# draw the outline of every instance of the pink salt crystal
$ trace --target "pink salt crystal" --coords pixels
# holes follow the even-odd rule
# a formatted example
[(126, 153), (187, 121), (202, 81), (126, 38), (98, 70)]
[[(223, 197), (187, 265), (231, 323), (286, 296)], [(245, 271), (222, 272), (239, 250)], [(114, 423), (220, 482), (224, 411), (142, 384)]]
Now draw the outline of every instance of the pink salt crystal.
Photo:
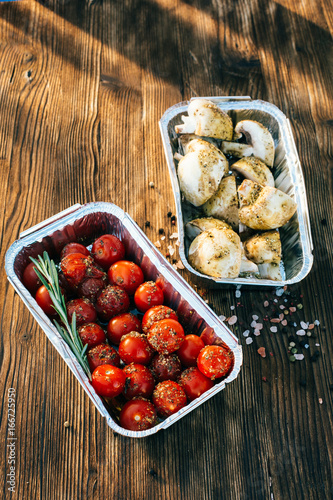
[(280, 323), (281, 321), (281, 319), (279, 318), (274, 318), (270, 319), (270, 322), (273, 323)]
[(261, 335), (260, 334), (260, 330), (259, 329), (255, 329), (254, 331), (254, 335), (257, 336)]
[(284, 305), (280, 305), (279, 307), (281, 310), (285, 309), (285, 306)]
[(263, 305), (264, 305), (265, 308), (269, 306), (269, 302), (266, 300)]
[(270, 331), (274, 333), (278, 332), (277, 331), (277, 327), (276, 326), (272, 326), (271, 328), (270, 326)]
[(251, 322), (250, 326), (253, 328), (255, 328), (257, 324), (255, 320)]
[(319, 398), (318, 402), (319, 400), (319, 404), (323, 404), (323, 399), (321, 398)]
[(312, 322), (308, 327), (309, 331), (310, 330), (314, 329), (314, 325)]
[(287, 326), (288, 322), (285, 318), (284, 321), (283, 319), (281, 323), (283, 326)]
[(260, 347), (257, 351), (261, 357), (265, 358), (266, 356), (266, 352), (265, 347)]
[(279, 318), (281, 320), (285, 319), (284, 318), (284, 314), (282, 313), (280, 313)]
[(289, 308), (290, 312), (296, 312), (296, 307), (291, 307)]
[(263, 328), (263, 324), (261, 323), (257, 323), (256, 325), (256, 329), (261, 330)]
[(231, 325), (235, 324), (236, 323), (238, 319), (236, 315), (231, 316), (228, 320), (228, 324)]

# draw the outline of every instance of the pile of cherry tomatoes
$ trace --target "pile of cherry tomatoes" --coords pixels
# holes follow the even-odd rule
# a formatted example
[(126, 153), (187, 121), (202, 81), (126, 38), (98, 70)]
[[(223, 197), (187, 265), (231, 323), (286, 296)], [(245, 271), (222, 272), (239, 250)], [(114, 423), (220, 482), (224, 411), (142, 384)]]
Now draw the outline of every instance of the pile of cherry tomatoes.
[[(106, 234), (94, 241), (90, 250), (78, 243), (69, 243), (63, 249), (60, 256), (59, 273), (59, 283), (65, 296), (68, 319), (70, 320), (75, 312), (78, 332), (83, 344), (88, 344), (87, 356), (92, 375), (92, 385), (100, 396), (106, 398), (120, 397), (123, 404), (119, 417), (120, 425), (127, 429), (137, 431), (148, 429), (157, 424), (159, 418), (165, 418), (177, 412), (187, 404), (200, 396), (229, 373), (233, 365), (233, 352), (221, 342), (216, 342), (217, 338), (212, 329), (206, 328), (200, 336), (192, 334), (186, 335), (176, 312), (164, 304), (164, 292), (154, 281), (146, 281), (142, 270), (136, 263), (126, 260), (124, 244), (114, 235)], [(24, 271), (22, 280), (27, 289), (35, 295), (37, 303), (51, 317), (56, 316), (48, 291), (40, 282), (31, 262)]]

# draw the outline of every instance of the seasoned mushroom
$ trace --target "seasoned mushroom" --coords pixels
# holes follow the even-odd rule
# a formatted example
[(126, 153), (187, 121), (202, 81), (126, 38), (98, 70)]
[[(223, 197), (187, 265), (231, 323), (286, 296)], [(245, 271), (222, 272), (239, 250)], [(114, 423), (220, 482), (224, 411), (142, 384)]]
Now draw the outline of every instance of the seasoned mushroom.
[(244, 249), (247, 257), (259, 265), (259, 271), (262, 278), (274, 280), (282, 280), (280, 267), (282, 252), (280, 236), (278, 231), (267, 231), (253, 236), (244, 242)]
[(297, 205), (291, 197), (279, 190), (275, 188), (267, 186), (263, 187), (245, 178), (238, 190), (240, 206), (239, 213), (239, 219), (245, 225), (256, 230), (266, 230), (278, 228), (284, 225), (293, 215), (296, 211)]
[(194, 133), (199, 136), (205, 136), (228, 141), (231, 141), (233, 136), (233, 124), (229, 115), (209, 100), (201, 99), (195, 99), (188, 105), (188, 116), (182, 116), (183, 124), (175, 126), (176, 133), (180, 134), (189, 133)]
[(261, 160), (270, 167), (272, 167), (274, 163), (274, 141), (268, 129), (260, 123), (252, 120), (244, 120), (236, 124), (234, 137), (241, 138), (243, 134), (246, 138), (247, 144), (232, 142), (222, 142), (221, 150), (226, 154), (231, 154), (236, 157), (253, 156)]
[(241, 248), (239, 236), (232, 229), (212, 229), (208, 231), (204, 231), (197, 236), (190, 245), (188, 257), (189, 262), (195, 269), (204, 274), (217, 278), (236, 278), (239, 274), (241, 263)]
[(227, 173), (229, 169), (228, 162), (223, 153), (210, 143), (200, 139), (195, 139), (190, 142), (187, 147), (188, 153), (180, 159), (178, 167), (178, 177), (181, 190), (187, 200), (195, 206), (199, 206), (205, 203), (217, 190), (222, 177)]
[(269, 186), (274, 187), (274, 178), (269, 168), (262, 161), (257, 158), (253, 157), (245, 157), (232, 164), (231, 168), (239, 173), (244, 177), (263, 186)]
[(198, 218), (191, 221), (186, 224), (185, 228), (187, 236), (191, 239), (193, 239), (197, 236), (203, 231), (214, 229), (231, 229), (230, 225), (223, 221), (212, 217), (206, 218)]
[(239, 224), (238, 209), (238, 201), (235, 176), (231, 175), (223, 178), (215, 194), (213, 194), (203, 206), (203, 210), (206, 215), (225, 220), (228, 223), (235, 229), (237, 229)]
[(240, 275), (243, 274), (254, 274), (259, 273), (259, 270), (257, 264), (248, 259), (246, 256), (242, 242), (241, 243), (241, 260)]

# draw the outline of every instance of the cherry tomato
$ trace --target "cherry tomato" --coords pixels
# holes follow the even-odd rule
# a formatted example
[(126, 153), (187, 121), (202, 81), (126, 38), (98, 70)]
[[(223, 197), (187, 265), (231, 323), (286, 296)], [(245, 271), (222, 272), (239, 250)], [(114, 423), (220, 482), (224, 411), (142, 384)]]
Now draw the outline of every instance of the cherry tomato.
[(149, 397), (152, 393), (154, 389), (155, 383), (154, 378), (150, 370), (145, 366), (141, 364), (136, 363), (132, 363), (124, 367), (123, 371), (126, 376), (126, 380), (125, 387), (123, 393), (126, 399), (132, 399), (135, 397)]
[(155, 355), (151, 362), (150, 368), (152, 373), (158, 382), (169, 380), (177, 380), (181, 373), (181, 363), (178, 357), (175, 353), (167, 354), (168, 355), (160, 354)]
[(75, 242), (71, 242), (66, 245), (65, 246), (62, 250), (60, 256), (61, 261), (64, 257), (65, 257), (70, 254), (77, 253), (79, 253), (86, 256), (90, 256), (90, 253), (88, 249), (83, 245)]
[(43, 285), (37, 290), (35, 298), (38, 304), (46, 314), (50, 316), (54, 316), (57, 314), (53, 306), (53, 303), (51, 299), (48, 291), (44, 285)]
[(96, 263), (100, 265), (103, 269), (107, 270), (113, 263), (124, 258), (125, 254), (125, 248), (122, 242), (115, 235), (107, 234), (100, 237), (93, 243), (91, 253)]
[(120, 366), (120, 357), (117, 351), (112, 347), (107, 344), (102, 343), (96, 346), (89, 350), (87, 354), (87, 359), (92, 373), (98, 366), (107, 364), (112, 365), (118, 367)]
[(232, 351), (226, 349), (221, 346), (212, 345), (210, 346), (206, 346), (200, 353), (198, 357), (197, 364), (198, 368), (204, 375), (213, 380), (225, 376), (229, 372), (233, 364), (233, 355)]
[(119, 416), (120, 420), (120, 425), (124, 428), (129, 430), (138, 431), (146, 430), (152, 428), (156, 423), (156, 410), (153, 404), (149, 401), (142, 399), (136, 399), (127, 402), (122, 409)]
[(163, 305), (160, 305), (149, 308), (145, 313), (142, 320), (142, 332), (147, 333), (153, 324), (163, 319), (173, 319), (178, 321), (178, 317), (175, 311), (168, 307)]
[(190, 367), (183, 371), (178, 382), (184, 390), (187, 397), (190, 402), (202, 395), (205, 392), (214, 386), (214, 384), (212, 380), (204, 375), (198, 368), (194, 367)]
[(89, 300), (85, 298), (81, 298), (77, 299), (74, 299), (66, 303), (67, 315), (70, 323), (72, 321), (73, 313), (76, 312), (76, 322), (77, 326), (83, 325), (85, 323), (92, 323), (96, 322), (97, 316), (95, 308)]
[(122, 370), (115, 366), (106, 364), (98, 366), (92, 373), (92, 384), (95, 390), (99, 396), (111, 398), (118, 396), (123, 390), (125, 385), (126, 377)]
[(174, 381), (167, 380), (159, 383), (155, 388), (152, 398), (154, 404), (156, 408), (159, 415), (163, 417), (167, 417), (175, 413), (185, 406), (187, 402), (186, 394), (180, 385)]
[(103, 321), (109, 321), (111, 318), (127, 311), (129, 307), (130, 302), (128, 294), (123, 290), (117, 286), (109, 285), (101, 292), (97, 299), (96, 304), (96, 309), (99, 316)]
[(123, 313), (122, 315), (116, 316), (110, 320), (107, 326), (107, 336), (110, 342), (118, 346), (122, 337), (122, 336), (133, 331), (141, 332), (141, 323), (139, 319), (135, 315), (131, 313)]
[(134, 294), (139, 285), (143, 283), (144, 279), (143, 273), (140, 267), (133, 262), (122, 260), (116, 262), (109, 268), (108, 273), (108, 277), (111, 284), (116, 285), (123, 289), (130, 295)]
[(78, 333), (83, 345), (87, 344), (89, 349), (105, 342), (106, 338), (105, 334), (103, 330), (98, 324), (94, 323), (86, 323), (78, 327)]
[(154, 353), (149, 344), (146, 335), (135, 332), (131, 332), (122, 337), (119, 347), (119, 354), (122, 360), (127, 364), (132, 362), (141, 364), (146, 365), (150, 362)]
[(95, 303), (99, 294), (107, 285), (107, 276), (100, 278), (88, 278), (83, 281), (79, 286), (77, 292), (80, 297), (85, 297)]
[(183, 342), (185, 337), (183, 328), (178, 321), (171, 319), (164, 319), (154, 324), (148, 332), (147, 337), (149, 344), (158, 352), (164, 354), (169, 354), (178, 350)]
[(30, 292), (34, 294), (42, 284), (42, 283), (35, 272), (35, 264), (31, 261), (24, 270), (23, 274), (22, 279), (24, 285)]
[(106, 275), (104, 271), (98, 266), (93, 261), (92, 257), (88, 256), (78, 253), (74, 253), (68, 255), (61, 260), (61, 268), (63, 272), (65, 277), (69, 283), (73, 287), (78, 287), (84, 280), (88, 278), (92, 278), (105, 279)]
[(200, 352), (205, 346), (205, 345), (201, 338), (196, 335), (192, 334), (185, 336), (184, 341), (177, 352), (177, 354), (182, 364), (187, 367), (193, 366), (197, 366), (197, 358)]
[(140, 312), (146, 312), (150, 308), (154, 306), (163, 304), (164, 299), (164, 295), (162, 290), (152, 281), (148, 281), (141, 284), (136, 290), (134, 296), (134, 301), (137, 308)]

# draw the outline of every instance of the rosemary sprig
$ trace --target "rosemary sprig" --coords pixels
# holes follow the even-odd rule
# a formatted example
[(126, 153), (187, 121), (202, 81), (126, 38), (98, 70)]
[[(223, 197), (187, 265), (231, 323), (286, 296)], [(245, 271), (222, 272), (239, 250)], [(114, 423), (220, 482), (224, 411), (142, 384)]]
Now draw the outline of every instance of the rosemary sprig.
[(30, 258), (36, 267), (35, 271), (41, 281), (48, 291), (54, 307), (60, 318), (63, 326), (59, 324), (55, 319), (53, 321), (58, 331), (62, 337), (69, 346), (73, 352), (81, 366), (91, 381), (91, 374), (86, 354), (87, 345), (83, 346), (82, 342), (78, 334), (76, 327), (76, 316), (74, 312), (71, 324), (68, 322), (65, 300), (59, 285), (58, 273), (54, 261), (50, 259), (48, 254), (45, 250), (42, 257), (38, 255), (38, 260), (31, 257)]

